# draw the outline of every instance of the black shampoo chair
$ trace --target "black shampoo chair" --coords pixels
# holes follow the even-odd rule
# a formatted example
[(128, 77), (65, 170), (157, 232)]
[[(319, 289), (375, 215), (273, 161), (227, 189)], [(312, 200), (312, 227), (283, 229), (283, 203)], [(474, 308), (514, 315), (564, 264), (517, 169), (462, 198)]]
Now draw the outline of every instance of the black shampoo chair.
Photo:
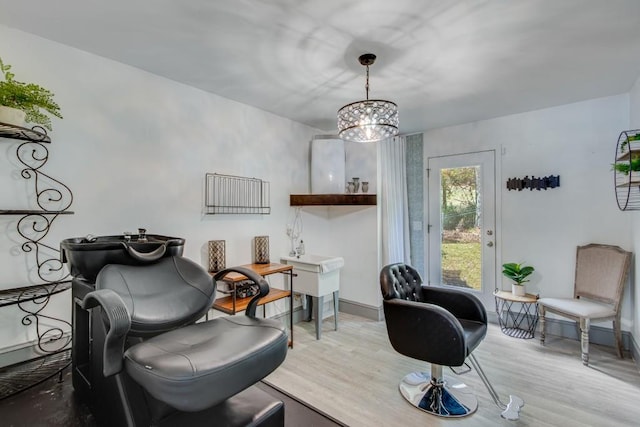
[[(284, 422), (284, 408), (281, 402), (252, 386), (277, 368), (285, 360), (288, 338), (281, 322), (254, 317), (258, 299), (268, 293), (269, 288), (264, 279), (253, 272), (239, 267), (221, 271), (213, 278), (199, 265), (183, 257), (174, 256), (164, 258), (154, 264), (142, 266), (111, 264), (101, 269), (96, 280), (96, 290), (88, 293), (82, 301), (83, 309), (92, 309), (92, 316), (101, 316), (105, 334), (95, 334), (101, 342), (93, 343), (94, 356), (101, 360), (103, 377), (92, 381), (93, 405), (99, 409), (95, 415), (100, 424), (114, 426), (178, 426), (209, 425), (242, 426), (246, 425), (281, 426)], [(195, 324), (210, 308), (215, 297), (215, 282), (231, 271), (239, 272), (260, 286), (260, 292), (251, 301), (244, 315), (222, 317)]]
[(466, 292), (423, 285), (420, 275), (413, 267), (396, 262), (381, 269), (380, 278), (384, 312), (389, 339), (394, 349), (403, 355), (431, 363), (431, 374), (424, 372), (413, 372), (404, 377), (399, 386), (402, 396), (413, 405), (431, 414), (443, 417), (461, 417), (472, 414), (477, 408), (477, 399), (465, 385), (443, 375), (443, 366), (455, 367), (463, 365), (467, 357), (486, 386), (494, 401), (503, 410), (502, 417), (512, 420), (518, 419), (520, 409), (524, 403), (518, 396), (510, 396), (510, 402), (506, 405), (502, 403), (472, 353), (485, 337), (487, 330), (487, 317), (485, 309), (476, 296)]

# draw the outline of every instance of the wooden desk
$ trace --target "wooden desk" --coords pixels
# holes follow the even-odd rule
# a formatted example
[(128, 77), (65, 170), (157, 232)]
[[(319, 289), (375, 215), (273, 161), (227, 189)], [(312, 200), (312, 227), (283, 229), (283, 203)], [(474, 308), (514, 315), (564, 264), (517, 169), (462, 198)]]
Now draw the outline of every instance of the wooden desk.
[[(238, 266), (249, 269), (264, 277), (272, 274), (279, 273), (289, 275), (289, 280), (290, 290), (283, 290), (271, 287), (268, 294), (258, 301), (258, 306), (262, 305), (264, 310), (263, 312), (266, 316), (266, 309), (265, 304), (288, 297), (290, 302), (290, 337), (289, 346), (293, 349), (293, 278), (295, 274), (293, 272), (293, 266), (284, 264), (272, 263), (267, 264), (250, 264)], [(213, 308), (228, 314), (232, 315), (245, 310), (253, 296), (244, 298), (237, 298), (235, 291), (235, 286), (233, 286), (231, 295), (219, 298), (214, 301)], [(224, 277), (223, 280), (233, 285), (247, 279), (247, 277), (237, 272), (231, 272)], [(215, 273), (210, 274), (215, 275)]]

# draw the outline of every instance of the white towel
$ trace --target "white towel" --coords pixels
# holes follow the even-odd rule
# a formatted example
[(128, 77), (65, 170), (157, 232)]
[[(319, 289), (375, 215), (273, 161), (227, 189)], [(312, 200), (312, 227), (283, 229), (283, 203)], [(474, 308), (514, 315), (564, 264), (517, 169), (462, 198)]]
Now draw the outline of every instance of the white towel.
[(325, 273), (344, 267), (344, 259), (341, 257), (333, 257), (335, 258), (330, 258), (323, 261), (319, 263), (321, 273)]

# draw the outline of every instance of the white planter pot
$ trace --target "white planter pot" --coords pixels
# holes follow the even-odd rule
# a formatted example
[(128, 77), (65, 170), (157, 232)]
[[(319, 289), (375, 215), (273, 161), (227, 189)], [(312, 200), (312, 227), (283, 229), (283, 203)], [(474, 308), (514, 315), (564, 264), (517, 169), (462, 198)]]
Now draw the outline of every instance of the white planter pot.
[(24, 127), (26, 113), (21, 110), (9, 107), (4, 106), (0, 106), (0, 122), (3, 123), (17, 126)]
[(525, 286), (523, 285), (518, 285), (512, 284), (512, 294), (515, 296), (525, 296)]

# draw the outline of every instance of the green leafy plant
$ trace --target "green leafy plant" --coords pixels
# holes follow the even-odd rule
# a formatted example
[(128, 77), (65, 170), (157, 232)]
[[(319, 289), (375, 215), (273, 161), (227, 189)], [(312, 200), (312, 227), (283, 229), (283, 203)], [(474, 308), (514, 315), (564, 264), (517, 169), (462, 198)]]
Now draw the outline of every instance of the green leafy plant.
[(18, 109), (26, 113), (25, 121), (41, 125), (47, 129), (52, 130), (50, 117), (46, 113), (59, 118), (63, 118), (61, 114), (59, 105), (53, 100), (54, 94), (50, 91), (36, 84), (30, 83), (26, 83), (14, 80), (15, 75), (11, 71), (11, 65), (3, 63), (0, 57), (0, 70), (5, 80), (0, 82), (0, 105)]
[(636, 134), (627, 136), (620, 146), (620, 154), (624, 153), (626, 146), (631, 142), (636, 141), (640, 141), (640, 132)]
[(526, 266), (521, 264), (515, 263), (506, 263), (502, 265), (503, 269), (502, 273), (504, 276), (510, 279), (517, 285), (523, 285), (524, 283), (530, 281), (526, 278), (530, 275), (535, 271), (534, 267), (530, 266)]
[(612, 165), (615, 171), (623, 173), (624, 175), (628, 175), (630, 171), (640, 171), (640, 158), (634, 157), (628, 162), (622, 162), (616, 163)]

